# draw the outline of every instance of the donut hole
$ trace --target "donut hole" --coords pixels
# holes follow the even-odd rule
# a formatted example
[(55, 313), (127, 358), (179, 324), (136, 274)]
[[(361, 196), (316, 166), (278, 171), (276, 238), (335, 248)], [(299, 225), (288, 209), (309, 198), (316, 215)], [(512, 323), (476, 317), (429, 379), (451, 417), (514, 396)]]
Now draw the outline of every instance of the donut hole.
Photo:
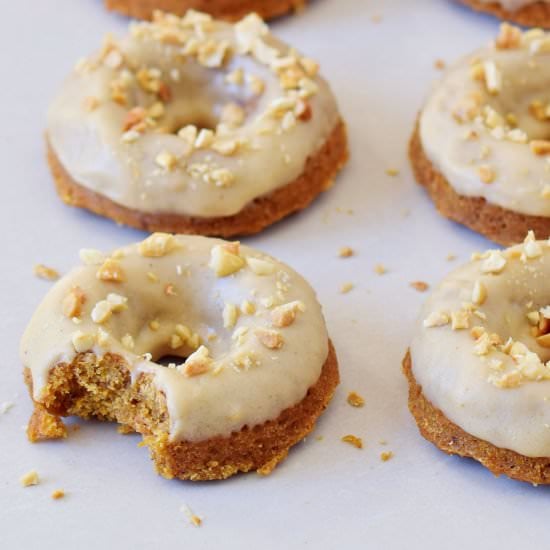
[(166, 367), (173, 367), (173, 365), (178, 365), (184, 362), (187, 358), (189, 354), (176, 355), (172, 353), (168, 353), (159, 357), (154, 360), (156, 364)]

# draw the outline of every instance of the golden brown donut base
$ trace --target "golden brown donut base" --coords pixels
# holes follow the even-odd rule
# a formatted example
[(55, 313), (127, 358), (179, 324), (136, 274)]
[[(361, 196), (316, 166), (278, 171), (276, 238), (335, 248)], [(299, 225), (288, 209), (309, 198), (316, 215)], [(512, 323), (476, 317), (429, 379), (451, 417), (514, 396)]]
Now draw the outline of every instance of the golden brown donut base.
[(192, 9), (211, 14), (215, 18), (231, 21), (239, 20), (251, 12), (255, 12), (264, 19), (269, 19), (280, 16), (290, 12), (297, 11), (304, 7), (306, 0), (105, 0), (106, 8), (137, 19), (151, 19), (154, 11), (158, 10), (183, 16), (187, 10)]
[(477, 11), (488, 13), (506, 21), (514, 22), (521, 25), (535, 27), (550, 28), (550, 5), (542, 2), (538, 2), (521, 8), (515, 11), (509, 11), (503, 8), (497, 1), (489, 4), (482, 3), (477, 0), (459, 0), (463, 3)]
[(204, 218), (165, 213), (150, 213), (128, 208), (118, 204), (106, 197), (82, 186), (69, 175), (48, 143), (47, 154), (49, 164), (59, 196), (66, 204), (87, 209), (99, 215), (110, 218), (119, 223), (152, 232), (158, 231), (183, 234), (195, 234), (211, 236), (229, 237), (256, 233), (277, 221), (308, 206), (320, 193), (330, 188), (337, 173), (348, 160), (347, 138), (345, 125), (341, 120), (336, 126), (322, 148), (307, 160), (304, 171), (298, 178), (268, 194), (252, 201), (236, 215), (211, 218)]
[[(256, 426), (246, 427), (226, 437), (215, 437), (202, 441), (169, 441), (169, 420), (165, 397), (152, 383), (152, 375), (142, 373), (135, 383), (131, 384), (130, 374), (121, 356), (108, 354), (99, 359), (91, 352), (78, 354), (71, 364), (61, 363), (52, 369), (39, 403), (35, 403), (35, 410), (27, 432), (30, 441), (66, 437), (66, 432), (60, 428), (60, 416), (76, 416), (117, 422), (142, 434), (144, 441), (149, 447), (157, 471), (164, 477), (188, 480), (207, 480), (224, 479), (239, 472), (255, 471), (266, 476), (287, 456), (290, 447), (302, 440), (313, 429), (317, 419), (327, 406), (339, 382), (338, 363), (333, 345), (329, 340), (329, 352), (319, 378), (299, 403), (283, 411), (277, 418)], [(25, 380), (32, 394), (32, 374), (25, 368)]]
[(403, 371), (408, 381), (409, 387), (409, 409), (415, 419), (421, 435), (447, 454), (473, 458), (490, 470), (496, 476), (503, 474), (513, 479), (534, 484), (550, 484), (550, 458), (543, 457), (539, 458), (527, 457), (510, 450), (497, 447), (488, 442), (471, 435), (449, 420), (442, 412), (428, 401), (422, 392), (422, 388), (416, 381), (412, 372), (412, 362), (410, 353), (408, 350), (402, 363)]
[(432, 164), (425, 154), (423, 149), (417, 124), (409, 144), (409, 157), (417, 183), (425, 187), (441, 215), (458, 222), (502, 245), (507, 246), (518, 243), (523, 241), (528, 231), (533, 230), (539, 239), (550, 237), (550, 218), (546, 217), (526, 215), (512, 211), (490, 203), (480, 197), (469, 197), (458, 194), (452, 187), (446, 179)]

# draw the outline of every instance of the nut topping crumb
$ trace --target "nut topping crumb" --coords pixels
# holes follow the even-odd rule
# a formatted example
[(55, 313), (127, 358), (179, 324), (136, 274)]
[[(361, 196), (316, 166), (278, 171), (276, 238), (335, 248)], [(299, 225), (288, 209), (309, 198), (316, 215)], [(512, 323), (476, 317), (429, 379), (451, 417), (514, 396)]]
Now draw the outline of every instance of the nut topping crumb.
[(80, 317), (82, 311), (82, 307), (86, 300), (86, 296), (80, 287), (76, 286), (71, 289), (71, 290), (65, 297), (62, 302), (62, 312), (65, 317), (69, 318)]
[(125, 281), (125, 274), (119, 262), (108, 257), (103, 263), (97, 272), (96, 277), (100, 280), (108, 282), (113, 282), (117, 283)]
[(39, 478), (38, 473), (34, 470), (32, 470), (24, 474), (20, 479), (21, 486), (25, 488), (31, 486), (38, 485), (40, 481)]
[(225, 277), (235, 273), (244, 267), (245, 261), (239, 254), (239, 243), (227, 243), (230, 245), (216, 245), (211, 250), (211, 256), (209, 266), (215, 273), (219, 277)]
[(338, 251), (338, 256), (342, 258), (346, 258), (350, 257), (354, 255), (354, 253), (353, 249), (347, 246), (340, 248), (339, 253)]
[(271, 319), (273, 326), (280, 328), (286, 327), (294, 323), (297, 313), (305, 311), (305, 305), (300, 301), (294, 301), (274, 308), (271, 312)]
[(58, 271), (43, 264), (38, 264), (33, 267), (33, 271), (35, 275), (39, 278), (51, 281), (57, 280), (60, 276)]
[(267, 348), (272, 350), (279, 349), (283, 346), (284, 342), (282, 335), (278, 332), (273, 330), (263, 329), (258, 329), (254, 332), (259, 342)]
[(363, 442), (361, 438), (351, 434), (349, 434), (342, 437), (341, 440), (342, 441), (351, 445), (357, 448), (358, 449), (362, 449), (363, 447)]
[(162, 257), (168, 254), (179, 246), (176, 239), (172, 234), (158, 232), (151, 235), (139, 244), (138, 250), (141, 256), (148, 257)]
[(363, 397), (357, 393), (355, 392), (350, 392), (347, 397), (347, 403), (353, 407), (359, 408), (364, 406), (365, 402)]
[(60, 489), (56, 489), (58, 490), (54, 490), (51, 494), (51, 498), (55, 500), (57, 500), (61, 499), (65, 497), (65, 493), (64, 490)]

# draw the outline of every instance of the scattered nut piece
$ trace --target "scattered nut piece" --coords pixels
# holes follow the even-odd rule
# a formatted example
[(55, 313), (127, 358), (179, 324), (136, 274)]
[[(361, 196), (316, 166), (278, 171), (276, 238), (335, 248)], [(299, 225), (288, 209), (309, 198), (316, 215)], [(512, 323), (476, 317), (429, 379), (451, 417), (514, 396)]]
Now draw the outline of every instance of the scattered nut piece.
[(342, 258), (346, 258), (350, 257), (354, 255), (354, 253), (353, 249), (347, 246), (340, 248), (338, 255)]
[(86, 333), (82, 331), (78, 330), (72, 336), (71, 340), (74, 347), (77, 352), (80, 353), (88, 351), (93, 348), (96, 342), (96, 338), (95, 334), (91, 333)]
[(191, 354), (183, 364), (178, 366), (177, 370), (188, 377), (194, 377), (206, 373), (210, 368), (213, 362), (212, 358), (210, 357), (208, 348), (201, 345), (195, 352)]
[(350, 282), (346, 282), (348, 283), (343, 283), (340, 288), (340, 292), (343, 294), (345, 294), (349, 292), (354, 288), (354, 284)]
[(140, 243), (138, 249), (141, 256), (148, 257), (162, 257), (168, 254), (176, 248), (178, 244), (176, 239), (172, 234), (158, 232), (151, 235)]
[(359, 408), (364, 406), (365, 402), (363, 397), (357, 393), (355, 392), (350, 392), (347, 397), (347, 403), (353, 407)]
[(211, 250), (211, 258), (208, 266), (214, 271), (218, 277), (224, 277), (236, 273), (245, 266), (245, 261), (239, 254), (238, 243), (228, 243), (237, 245), (236, 252), (234, 252), (235, 248), (232, 249), (225, 245), (216, 245)]
[(387, 462), (388, 461), (394, 457), (394, 453), (391, 451), (385, 451), (380, 454), (380, 458), (383, 462)]
[(21, 486), (25, 488), (31, 486), (38, 485), (40, 481), (39, 478), (38, 474), (36, 470), (32, 470), (24, 474), (20, 479)]
[(351, 445), (359, 449), (363, 449), (363, 442), (361, 438), (351, 434), (349, 434), (342, 437), (341, 440), (342, 441)]
[(51, 494), (51, 498), (55, 500), (58, 500), (63, 498), (64, 496), (65, 498), (65, 494), (64, 490), (60, 489), (56, 489), (58, 490), (54, 490)]
[(256, 329), (255, 334), (260, 343), (269, 349), (276, 350), (274, 349), (279, 349), (283, 346), (284, 342), (282, 335), (278, 332), (273, 330), (263, 329)]
[(376, 264), (374, 268), (374, 272), (379, 275), (383, 275), (383, 274), (387, 273), (387, 268), (382, 264)]
[(274, 273), (276, 268), (274, 263), (270, 261), (251, 257), (247, 257), (246, 261), (251, 270), (257, 275), (261, 276), (265, 276), (270, 275)]
[(35, 275), (39, 278), (51, 281), (58, 279), (60, 275), (58, 271), (43, 264), (38, 264), (33, 267), (33, 271)]

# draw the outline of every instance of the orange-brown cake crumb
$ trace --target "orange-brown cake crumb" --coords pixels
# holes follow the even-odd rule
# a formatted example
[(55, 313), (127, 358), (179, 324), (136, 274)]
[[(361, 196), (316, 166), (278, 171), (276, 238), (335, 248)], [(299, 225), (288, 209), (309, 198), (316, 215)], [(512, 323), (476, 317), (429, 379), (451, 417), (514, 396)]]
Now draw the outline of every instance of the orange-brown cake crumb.
[(424, 292), (428, 290), (429, 288), (429, 284), (423, 281), (415, 281), (410, 283), (410, 286), (416, 290), (420, 292)]
[(385, 451), (381, 453), (380, 456), (381, 461), (386, 462), (392, 459), (394, 455), (395, 454), (391, 451)]
[(60, 417), (50, 414), (41, 405), (36, 405), (28, 425), (27, 428), (27, 436), (30, 442), (35, 442), (44, 440), (66, 438), (67, 436), (67, 429)]

